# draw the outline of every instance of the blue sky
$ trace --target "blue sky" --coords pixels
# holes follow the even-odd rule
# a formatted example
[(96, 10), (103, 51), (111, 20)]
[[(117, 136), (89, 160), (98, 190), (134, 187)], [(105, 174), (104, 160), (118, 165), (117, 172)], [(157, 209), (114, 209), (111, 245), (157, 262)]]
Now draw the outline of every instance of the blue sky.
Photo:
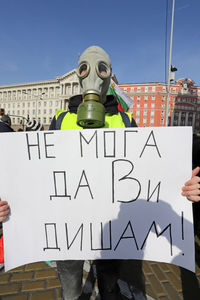
[[(97, 45), (103, 47), (110, 56), (114, 73), (120, 83), (146, 82), (165, 81), (165, 50), (166, 0), (97, 0), (4, 0), (0, 0), (1, 15), (0, 20), (0, 85), (52, 79), (76, 68), (79, 54), (83, 52), (88, 46)], [(200, 85), (200, 25), (199, 20), (200, 0), (176, 0), (175, 7), (174, 32), (172, 62), (178, 69), (176, 73), (176, 78), (188, 77), (194, 80), (196, 85)], [(169, 42), (172, 0), (168, 0), (169, 4), (168, 44), (169, 49)]]

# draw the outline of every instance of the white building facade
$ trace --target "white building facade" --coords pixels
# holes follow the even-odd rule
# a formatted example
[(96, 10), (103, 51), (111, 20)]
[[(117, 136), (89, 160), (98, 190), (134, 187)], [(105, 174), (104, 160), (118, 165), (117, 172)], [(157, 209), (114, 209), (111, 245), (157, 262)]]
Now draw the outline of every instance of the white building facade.
[(10, 115), (12, 122), (12, 127), (16, 129), (24, 125), (28, 119), (36, 119), (40, 121), (47, 129), (55, 113), (58, 108), (63, 109), (67, 109), (68, 105), (68, 99), (72, 96), (80, 93), (78, 78), (75, 70), (73, 70), (53, 80), (42, 81), (36, 82), (31, 82), (19, 84), (0, 85), (0, 108), (5, 110), (6, 114)]

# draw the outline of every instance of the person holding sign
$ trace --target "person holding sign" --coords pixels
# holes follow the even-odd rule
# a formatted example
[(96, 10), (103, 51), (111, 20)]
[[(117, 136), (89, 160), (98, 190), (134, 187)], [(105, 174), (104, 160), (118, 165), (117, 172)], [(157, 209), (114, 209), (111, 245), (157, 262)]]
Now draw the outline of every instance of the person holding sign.
[[(82, 95), (71, 97), (69, 103), (69, 111), (65, 111), (57, 110), (56, 116), (54, 117), (50, 126), (50, 130), (57, 130), (89, 128), (108, 128), (135, 127), (136, 125), (130, 114), (119, 112), (117, 107), (118, 103), (112, 95), (106, 96), (110, 81), (112, 71), (110, 59), (105, 51), (99, 47), (93, 46), (85, 50), (85, 52), (80, 56), (77, 73), (82, 91)], [(120, 299), (119, 290), (117, 283), (121, 261), (99, 260), (96, 262), (98, 283), (101, 299), (108, 300)], [(57, 261), (58, 271), (62, 286), (64, 299), (77, 299), (81, 292), (82, 273), (83, 261)], [(199, 182), (200, 178), (195, 176), (198, 172), (198, 168), (194, 170), (192, 181), (188, 181), (183, 189), (183, 194), (193, 201), (199, 201), (200, 197), (197, 195), (199, 192), (197, 182)], [(146, 299), (143, 285), (143, 299)], [(140, 275), (142, 282), (142, 272)]]
[[(82, 91), (82, 95), (71, 97), (69, 103), (69, 111), (57, 110), (56, 115), (53, 119), (49, 129), (52, 130), (59, 130), (93, 128), (117, 128), (134, 127), (137, 125), (130, 114), (118, 111), (118, 104), (113, 95), (106, 96), (110, 81), (112, 72), (110, 59), (107, 53), (101, 47), (93, 46), (85, 50), (80, 57), (78, 66), (77, 73)], [(96, 260), (98, 283), (100, 294), (102, 300), (113, 300), (120, 299), (119, 287), (117, 283), (122, 261), (120, 260)], [(57, 268), (62, 287), (63, 299), (72, 300), (78, 299), (81, 293), (82, 283), (83, 261), (68, 260), (64, 261), (57, 261)], [(200, 179), (197, 175), (200, 169), (198, 166), (193, 172), (192, 177), (184, 186), (182, 194), (192, 201), (200, 201), (200, 195), (199, 187)], [(4, 201), (0, 201), (0, 221), (4, 221), (9, 213), (9, 208), (8, 203)], [(142, 290), (140, 299), (146, 299), (144, 284), (142, 281), (140, 289)], [(142, 271), (138, 270), (135, 274), (142, 280)]]

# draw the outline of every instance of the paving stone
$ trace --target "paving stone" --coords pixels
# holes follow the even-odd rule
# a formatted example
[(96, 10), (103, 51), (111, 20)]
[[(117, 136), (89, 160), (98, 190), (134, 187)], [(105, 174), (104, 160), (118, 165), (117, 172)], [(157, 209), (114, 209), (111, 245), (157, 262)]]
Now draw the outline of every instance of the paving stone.
[(163, 288), (160, 283), (158, 279), (152, 274), (151, 275), (147, 275), (147, 277), (152, 287), (152, 288), (157, 296), (162, 295), (164, 295), (165, 294)]
[(150, 284), (147, 284), (146, 287), (146, 294), (150, 296), (154, 299), (156, 299), (154, 300), (158, 299), (152, 288)]
[(181, 299), (178, 292), (177, 292), (169, 282), (163, 282), (163, 286), (165, 287), (167, 294), (169, 297), (169, 299), (178, 300), (180, 299), (181, 300)]
[(56, 289), (57, 300), (60, 300), (61, 298), (61, 287), (60, 289)]
[(55, 300), (55, 294), (54, 290), (49, 290), (51, 291), (39, 292), (33, 293), (30, 298), (30, 300)]
[(196, 264), (195, 272), (198, 276), (200, 273), (200, 269)]
[(25, 269), (25, 265), (18, 267), (14, 269), (8, 271), (9, 273), (12, 272), (13, 273), (14, 272), (18, 272), (26, 270)]
[(56, 270), (52, 269), (47, 269), (49, 270), (41, 270), (36, 272), (35, 277), (37, 279), (44, 278), (48, 278), (57, 277), (57, 273)]
[(22, 284), (3, 284), (5, 285), (1, 285), (0, 291), (0, 295), (12, 294), (17, 293), (19, 292), (21, 285)]
[(11, 274), (5, 273), (1, 274), (3, 275), (0, 274), (0, 284), (7, 282), (8, 282), (11, 276)]
[(16, 273), (12, 274), (10, 281), (12, 282), (16, 281), (20, 281), (31, 280), (33, 278), (33, 274), (35, 273), (32, 272), (23, 272), (19, 273)]
[(183, 295), (182, 291), (180, 293), (179, 291), (179, 296), (182, 300), (183, 299)]
[(143, 265), (142, 263), (144, 273), (147, 274), (151, 274), (152, 272), (152, 271), (148, 262), (147, 261), (143, 261)]
[(169, 271), (170, 269), (169, 268), (169, 264), (165, 263), (158, 263), (158, 264), (162, 271), (163, 270), (165, 272)]
[(162, 269), (160, 269), (158, 264), (152, 264), (151, 267), (153, 271), (156, 275), (160, 282), (161, 281), (166, 281), (166, 277), (165, 273), (160, 270)]
[(51, 279), (47, 281), (47, 288), (51, 288), (60, 287), (61, 285), (59, 280), (57, 279)]
[(35, 263), (34, 263), (26, 265), (26, 271), (38, 270), (46, 268), (49, 268), (47, 264), (44, 262), (37, 262)]
[(22, 290), (23, 291), (38, 290), (44, 289), (45, 287), (45, 280), (38, 280), (40, 281), (35, 281), (27, 282), (23, 283)]
[(182, 286), (180, 277), (175, 275), (175, 274), (171, 272), (167, 272), (169, 273), (166, 273), (166, 277), (167, 276), (169, 280), (173, 285), (176, 290), (180, 291), (182, 290)]
[(19, 294), (17, 295), (7, 296), (0, 298), (3, 300), (28, 300), (28, 294), (23, 294), (25, 295)]
[(169, 269), (176, 274), (178, 275), (176, 276), (180, 276), (180, 271), (179, 267), (175, 266), (176, 265), (169, 264)]

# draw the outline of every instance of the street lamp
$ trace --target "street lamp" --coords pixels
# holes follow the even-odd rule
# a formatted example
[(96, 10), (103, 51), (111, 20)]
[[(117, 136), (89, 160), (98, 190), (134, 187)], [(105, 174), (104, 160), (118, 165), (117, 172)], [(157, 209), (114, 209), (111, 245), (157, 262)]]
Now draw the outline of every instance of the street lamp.
[[(37, 106), (38, 102), (38, 98), (36, 98), (36, 109), (35, 118), (37, 121), (38, 109), (38, 104)], [(45, 92), (42, 92), (39, 98), (41, 101), (43, 98), (43, 94), (44, 96)]]
[(173, 33), (174, 16), (174, 12), (175, 0), (173, 0), (172, 10), (171, 25), (171, 29), (170, 42), (169, 59), (168, 77), (167, 96), (166, 111), (165, 122), (165, 126), (168, 126), (168, 119), (169, 109), (170, 93), (170, 79), (172, 64), (171, 66), (172, 56), (172, 49)]

